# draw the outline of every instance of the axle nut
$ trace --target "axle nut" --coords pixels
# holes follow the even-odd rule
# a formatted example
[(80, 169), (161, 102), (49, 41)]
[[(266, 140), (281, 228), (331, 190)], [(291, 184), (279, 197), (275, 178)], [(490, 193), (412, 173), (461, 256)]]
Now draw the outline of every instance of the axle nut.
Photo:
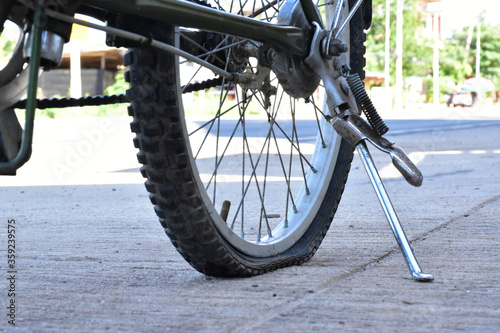
[(349, 48), (348, 48), (347, 44), (344, 43), (337, 39), (334, 39), (330, 42), (329, 55), (334, 56), (340, 56), (341, 53), (343, 53), (347, 52)]
[(267, 51), (266, 55), (267, 61), (272, 64), (276, 59), (277, 58), (277, 54), (275, 50), (272, 48), (271, 48)]

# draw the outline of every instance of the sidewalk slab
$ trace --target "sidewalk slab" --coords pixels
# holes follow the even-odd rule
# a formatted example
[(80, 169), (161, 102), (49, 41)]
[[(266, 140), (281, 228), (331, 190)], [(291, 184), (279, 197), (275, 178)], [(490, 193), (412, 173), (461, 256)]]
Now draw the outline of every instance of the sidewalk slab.
[[(17, 330), (21, 332), (79, 331), (86, 332), (120, 331), (225, 332), (302, 332), (306, 331), (385, 332), (403, 331), (420, 332), (498, 332), (500, 328), (500, 250), (499, 246), (500, 184), (497, 177), (500, 166), (500, 126), (412, 134), (397, 137), (397, 143), (416, 158), (425, 178), (423, 186), (417, 189), (411, 187), (400, 177), (392, 173), (388, 157), (372, 150), (375, 161), (381, 168), (389, 193), (423, 270), (437, 278), (433, 283), (417, 283), (412, 280), (358, 158), (354, 160), (350, 177), (338, 212), (330, 231), (315, 257), (306, 264), (247, 279), (217, 279), (206, 277), (193, 270), (172, 247), (158, 222), (143, 185), (135, 183), (88, 185), (16, 186), (0, 187), (1, 240), (0, 255), (6, 259), (6, 224), (9, 219), (16, 219), (19, 261), (17, 287)], [(0, 261), (1, 280), (7, 281), (6, 260)], [(7, 282), (3, 283), (1, 302), (6, 305)], [(5, 315), (0, 324), (0, 330), (9, 330)]]

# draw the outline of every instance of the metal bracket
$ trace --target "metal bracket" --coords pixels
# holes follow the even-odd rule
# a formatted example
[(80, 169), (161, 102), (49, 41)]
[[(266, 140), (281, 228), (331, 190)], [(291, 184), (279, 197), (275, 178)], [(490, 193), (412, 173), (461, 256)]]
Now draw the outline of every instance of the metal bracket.
[(239, 85), (244, 89), (253, 89), (262, 90), (265, 85), (269, 82), (271, 69), (262, 65), (258, 64), (256, 72), (245, 72), (240, 75), (238, 81)]
[(369, 124), (362, 118), (359, 115), (348, 112), (335, 116), (330, 121), (337, 132), (352, 145), (356, 146), (363, 141), (367, 141), (374, 145), (376, 148), (390, 155), (394, 166), (397, 168), (407, 181), (410, 184), (417, 187), (421, 186), (423, 179), (422, 173), (408, 157), (401, 148), (397, 146), (375, 132)]

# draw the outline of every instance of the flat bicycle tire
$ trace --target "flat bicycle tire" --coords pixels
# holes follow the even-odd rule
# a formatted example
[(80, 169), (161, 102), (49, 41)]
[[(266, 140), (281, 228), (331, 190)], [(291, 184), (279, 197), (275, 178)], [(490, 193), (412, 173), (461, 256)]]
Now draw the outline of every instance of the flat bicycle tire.
[[(310, 220), (298, 238), (278, 251), (252, 252), (260, 240), (249, 242), (249, 250), (232, 234), (219, 225), (221, 219), (214, 206), (207, 201), (208, 194), (200, 180), (201, 178), (190, 142), (183, 106), (182, 87), (179, 76), (179, 58), (150, 47), (131, 48), (125, 59), (125, 64), (128, 68), (126, 78), (130, 85), (127, 95), (132, 102), (128, 112), (134, 119), (130, 127), (135, 134), (134, 145), (139, 149), (138, 160), (142, 164), (141, 173), (147, 179), (146, 186), (162, 226), (177, 250), (192, 267), (207, 275), (227, 277), (256, 275), (287, 266), (301, 264), (311, 259), (320, 245), (330, 226), (344, 189), (353, 155), (353, 148), (343, 140), (338, 141), (334, 152), (335, 162), (329, 175), (325, 180), (324, 190)], [(351, 24), (357, 31), (351, 39), (350, 55), (353, 68), (362, 68), (364, 64), (364, 33), (361, 25)], [(175, 27), (156, 22), (149, 22), (147, 28), (155, 39), (174, 45), (177, 31)], [(274, 247), (273, 242), (268, 247)]]

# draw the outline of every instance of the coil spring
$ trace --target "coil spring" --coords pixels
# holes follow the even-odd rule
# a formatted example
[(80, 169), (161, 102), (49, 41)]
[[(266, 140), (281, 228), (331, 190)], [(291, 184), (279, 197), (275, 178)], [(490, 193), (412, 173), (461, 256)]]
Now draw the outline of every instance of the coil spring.
[(373, 129), (380, 135), (387, 133), (389, 129), (388, 127), (378, 113), (376, 109), (368, 95), (364, 87), (364, 85), (357, 73), (346, 76), (348, 84), (356, 100), (360, 107), (363, 111)]

